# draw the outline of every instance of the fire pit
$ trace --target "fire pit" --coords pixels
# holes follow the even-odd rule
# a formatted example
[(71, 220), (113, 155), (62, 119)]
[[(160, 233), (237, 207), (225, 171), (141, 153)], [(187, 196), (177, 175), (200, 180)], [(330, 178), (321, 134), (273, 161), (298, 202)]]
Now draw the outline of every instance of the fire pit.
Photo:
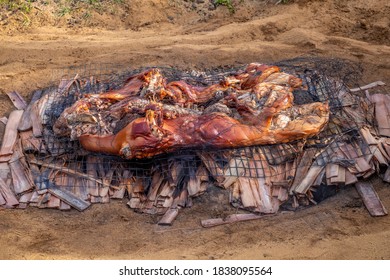
[[(112, 73), (93, 73), (75, 68), (60, 80), (59, 85), (34, 92), (29, 105), (15, 92), (9, 94), (17, 109), (9, 115), (0, 152), (0, 206), (22, 208), (29, 206), (67, 210), (73, 208), (82, 211), (94, 203), (107, 203), (112, 199), (127, 199), (129, 207), (139, 212), (162, 215), (159, 224), (172, 224), (180, 209), (192, 206), (192, 198), (201, 195), (214, 185), (226, 190), (229, 194), (231, 206), (252, 212), (232, 216), (225, 220), (204, 221), (204, 227), (232, 221), (260, 218), (263, 214), (275, 214), (282, 208), (292, 210), (317, 203), (323, 199), (323, 189), (333, 193), (340, 187), (355, 184), (372, 216), (388, 214), (367, 179), (379, 173), (385, 182), (390, 182), (390, 171), (387, 167), (390, 160), (390, 132), (388, 96), (383, 94), (372, 94), (363, 88), (349, 88), (345, 82), (346, 77), (332, 77), (319, 61), (298, 59), (270, 66), (256, 63), (234, 68), (225, 68), (202, 71), (181, 71), (172, 68), (160, 67)], [(326, 65), (331, 66), (334, 61), (328, 61)]]

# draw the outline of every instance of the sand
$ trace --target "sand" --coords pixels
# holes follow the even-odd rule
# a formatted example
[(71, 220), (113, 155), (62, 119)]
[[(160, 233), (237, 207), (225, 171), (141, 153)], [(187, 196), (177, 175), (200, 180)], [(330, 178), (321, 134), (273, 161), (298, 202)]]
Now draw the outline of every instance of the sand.
[[(271, 1), (236, 1), (236, 12), (232, 15), (226, 7), (220, 6), (215, 9), (206, 1), (149, 1), (131, 0), (122, 7), (115, 6), (116, 11), (110, 14), (91, 12), (88, 21), (80, 21), (80, 16), (70, 15), (58, 18), (43, 10), (35, 9), (28, 26), (22, 26), (16, 14), (0, 20), (0, 116), (7, 115), (14, 108), (5, 93), (17, 89), (27, 100), (32, 90), (45, 87), (56, 82), (56, 74), (72, 66), (95, 65), (109, 65), (117, 70), (151, 66), (171, 66), (183, 69), (200, 69), (230, 65), (240, 65), (256, 61), (268, 63), (299, 57), (317, 57), (349, 60), (362, 69), (359, 85), (381, 80), (390, 85), (390, 4), (387, 0), (365, 1), (361, 0), (351, 1), (328, 0), (324, 1), (292, 1), (287, 5), (276, 5)], [(345, 187), (336, 195), (314, 206), (293, 212), (284, 212), (259, 220), (205, 229), (201, 227), (200, 220), (234, 213), (223, 190), (215, 189), (194, 200), (194, 207), (181, 210), (173, 227), (156, 226), (157, 217), (135, 213), (126, 206), (126, 201), (113, 201), (105, 205), (94, 205), (83, 212), (29, 208), (25, 210), (0, 209), (0, 259), (257, 259), (390, 259), (390, 216), (374, 218), (369, 215), (354, 187)], [(384, 205), (390, 209), (390, 187), (379, 179), (372, 179)], [(389, 87), (383, 87), (383, 92), (389, 92)], [(0, 124), (0, 134), (5, 128)]]

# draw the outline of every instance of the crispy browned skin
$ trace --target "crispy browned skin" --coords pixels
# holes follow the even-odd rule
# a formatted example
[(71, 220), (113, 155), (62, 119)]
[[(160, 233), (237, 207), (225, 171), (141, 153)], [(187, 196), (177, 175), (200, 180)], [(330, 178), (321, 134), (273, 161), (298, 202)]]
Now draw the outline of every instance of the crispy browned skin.
[(145, 158), (166, 152), (170, 152), (182, 148), (201, 147), (230, 148), (255, 145), (283, 143), (314, 136), (327, 124), (329, 113), (328, 104), (313, 103), (312, 104), (300, 106), (300, 109), (307, 115), (302, 115), (301, 118), (291, 121), (286, 127), (279, 129), (269, 129), (270, 118), (263, 118), (256, 126), (243, 124), (236, 120), (220, 113), (213, 113), (208, 115), (180, 117), (164, 121), (161, 127), (154, 126), (147, 117), (136, 119), (115, 135), (104, 136), (92, 135), (83, 135), (79, 137), (80, 143), (86, 150), (113, 154), (122, 156), (126, 158)]
[[(75, 119), (79, 119), (80, 112), (86, 113), (82, 121), (89, 122), (87, 112), (91, 109), (105, 110), (112, 114), (136, 113), (137, 117), (115, 135), (102, 135), (98, 133), (79, 133), (77, 136), (81, 144), (86, 150), (113, 154), (128, 158), (144, 158), (184, 148), (199, 148), (203, 147), (226, 148), (267, 144), (285, 143), (314, 136), (320, 132), (329, 120), (329, 109), (327, 104), (315, 103), (293, 107), (293, 98), (292, 91), (302, 86), (302, 80), (292, 75), (281, 72), (278, 67), (254, 63), (249, 65), (243, 72), (225, 79), (217, 84), (202, 88), (192, 86), (183, 81), (166, 82), (157, 68), (129, 78), (123, 89), (102, 94), (89, 99), (82, 99), (66, 110), (55, 125), (55, 131), (62, 135), (71, 129)], [(238, 115), (230, 115), (218, 111), (205, 114), (192, 113), (183, 109), (193, 104), (203, 104), (213, 98), (217, 91), (227, 92), (229, 88), (231, 93), (218, 102), (227, 108), (234, 108)]]

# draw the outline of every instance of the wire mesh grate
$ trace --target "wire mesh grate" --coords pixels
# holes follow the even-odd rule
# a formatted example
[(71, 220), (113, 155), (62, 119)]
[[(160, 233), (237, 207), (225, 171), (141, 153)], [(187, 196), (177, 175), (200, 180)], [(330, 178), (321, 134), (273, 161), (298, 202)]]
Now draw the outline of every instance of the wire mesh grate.
[[(110, 185), (119, 187), (137, 179), (143, 180), (145, 186), (150, 186), (154, 173), (159, 172), (166, 181), (183, 182), (197, 176), (201, 166), (207, 169), (209, 179), (216, 181), (229, 177), (267, 178), (275, 182), (291, 182), (300, 158), (306, 150), (312, 149), (316, 156), (310, 164), (322, 166), (334, 160), (341, 149), (344, 153), (345, 165), (353, 156), (350, 152), (358, 150), (361, 157), (370, 154), (368, 146), (359, 136), (359, 125), (354, 118), (343, 111), (344, 101), (340, 99), (340, 95), (348, 90), (342, 78), (336, 79), (326, 75), (326, 71), (318, 67), (318, 62), (310, 60), (281, 61), (278, 65), (285, 71), (301, 78), (303, 82), (303, 88), (293, 92), (295, 105), (306, 104), (314, 102), (329, 102), (331, 113), (329, 124), (319, 135), (310, 139), (284, 144), (255, 146), (242, 148), (214, 150), (206, 146), (195, 149), (186, 149), (141, 160), (126, 160), (120, 157), (103, 154), (95, 154), (83, 150), (78, 141), (56, 135), (53, 131), (53, 125), (65, 109), (87, 94), (97, 94), (121, 87), (127, 78), (146, 69), (119, 70), (121, 67), (113, 65), (73, 67), (53, 74), (53, 78), (60, 81), (59, 85), (45, 89), (41, 94), (49, 99), (43, 115), (44, 127), (40, 151), (46, 151), (35, 156), (42, 165), (41, 169), (33, 171), (37, 186), (45, 189), (50, 182), (69, 188), (75, 188), (91, 184), (91, 178), (103, 186)], [(230, 67), (200, 71), (188, 71), (167, 67), (158, 67), (169, 81), (182, 80), (196, 86), (203, 86), (217, 83), (227, 76), (237, 72), (239, 67)], [(354, 97), (355, 106), (359, 105)], [(123, 120), (125, 125), (130, 120)]]

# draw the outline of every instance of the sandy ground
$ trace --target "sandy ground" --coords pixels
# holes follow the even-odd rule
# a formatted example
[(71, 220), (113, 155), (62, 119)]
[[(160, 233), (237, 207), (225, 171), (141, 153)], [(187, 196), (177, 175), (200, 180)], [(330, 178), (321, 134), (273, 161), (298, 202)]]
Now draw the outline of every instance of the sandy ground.
[[(141, 5), (141, 1), (135, 1), (119, 19), (101, 16), (89, 24), (79, 26), (65, 22), (41, 22), (25, 30), (19, 30), (11, 23), (0, 27), (0, 115), (7, 115), (13, 108), (5, 93), (15, 89), (28, 99), (32, 90), (50, 85), (56, 78), (55, 74), (71, 66), (96, 65), (108, 65), (118, 70), (148, 66), (172, 66), (187, 69), (200, 69), (218, 66), (242, 64), (256, 61), (269, 63), (304, 56), (348, 59), (363, 69), (360, 85), (380, 79), (390, 85), (390, 4), (387, 0), (365, 1), (311, 0), (276, 6), (270, 1), (241, 1), (235, 14), (231, 15), (225, 7), (209, 10), (205, 3), (189, 6), (182, 1), (153, 1), (149, 4)], [(374, 218), (369, 215), (354, 187), (346, 187), (336, 195), (315, 206), (293, 212), (282, 213), (258, 220), (205, 229), (200, 226), (200, 220), (234, 212), (222, 190), (215, 189), (195, 200), (193, 208), (183, 209), (172, 227), (156, 226), (157, 217), (135, 213), (126, 207), (126, 201), (115, 201), (105, 205), (94, 205), (82, 213), (75, 210), (67, 212), (29, 208), (25, 210), (0, 210), (0, 259), (390, 259), (390, 216)], [(390, 187), (378, 179), (372, 179), (385, 207), (390, 208)]]

